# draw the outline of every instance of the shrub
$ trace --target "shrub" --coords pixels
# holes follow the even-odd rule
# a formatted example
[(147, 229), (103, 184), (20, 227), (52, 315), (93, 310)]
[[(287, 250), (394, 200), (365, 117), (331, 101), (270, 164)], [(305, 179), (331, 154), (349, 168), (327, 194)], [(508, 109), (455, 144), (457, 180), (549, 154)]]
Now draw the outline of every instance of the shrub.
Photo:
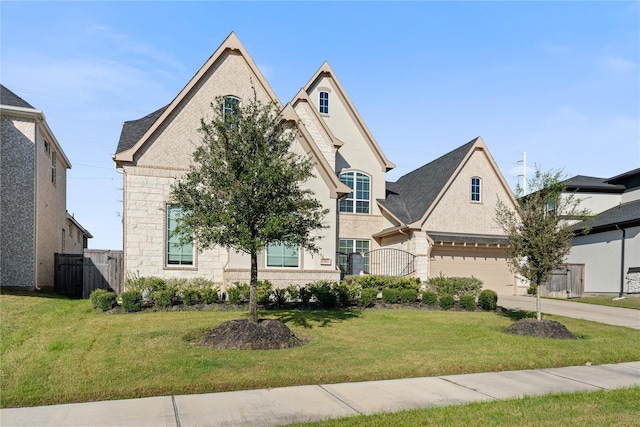
[(309, 304), (310, 301), (313, 296), (313, 293), (311, 288), (312, 284), (309, 284), (305, 286), (300, 286), (298, 292), (299, 297), (302, 303), (306, 305)]
[(211, 304), (215, 303), (218, 299), (218, 297), (219, 287), (215, 286), (217, 287), (207, 287), (203, 288), (200, 292), (201, 294), (202, 302), (206, 304)]
[(108, 291), (104, 289), (96, 289), (90, 294), (90, 298), (93, 308), (98, 309), (102, 311), (106, 311), (112, 309), (117, 304), (116, 299), (116, 295), (114, 292)]
[(397, 289), (401, 290), (406, 289), (412, 289), (417, 291), (420, 287), (420, 279), (413, 277), (411, 278), (390, 278), (387, 283), (386, 287), (389, 288)]
[(466, 310), (469, 311), (474, 311), (476, 307), (476, 300), (474, 295), (469, 295), (468, 294), (460, 296), (460, 306)]
[(146, 285), (149, 291), (149, 292), (153, 294), (155, 292), (166, 289), (167, 284), (165, 280), (161, 278), (157, 277), (149, 277), (144, 281), (146, 281)]
[[(258, 304), (264, 305), (264, 304), (268, 303), (271, 296), (273, 292), (273, 286), (271, 282), (267, 280), (262, 281), (257, 281), (257, 300)], [(247, 300), (249, 295), (247, 294)]]
[(248, 301), (250, 292), (250, 285), (245, 283), (236, 282), (227, 289), (229, 299), (229, 303), (234, 304), (240, 304)]
[(332, 282), (324, 281), (320, 281), (311, 284), (308, 286), (312, 294), (317, 300), (321, 307), (330, 309), (336, 307), (338, 300), (338, 294), (334, 291)]
[(438, 297), (435, 291), (425, 291), (423, 292), (422, 293), (422, 303), (426, 305), (433, 306), (437, 305)]
[(122, 302), (122, 306), (126, 312), (136, 312), (141, 311), (142, 307), (142, 302), (143, 298), (142, 295), (142, 291), (132, 289), (125, 291), (121, 294)]
[(377, 300), (378, 290), (373, 288), (366, 288), (361, 290), (359, 303), (363, 307), (370, 307), (374, 306)]
[(384, 302), (388, 304), (392, 304), (400, 302), (401, 295), (400, 294), (400, 290), (391, 288), (386, 288), (382, 290), (382, 298)]
[(484, 289), (480, 294), (478, 299), (478, 303), (482, 309), (488, 311), (492, 311), (496, 310), (497, 306), (498, 295), (495, 291), (488, 289)]
[(477, 296), (482, 288), (482, 283), (479, 279), (472, 277), (447, 277), (441, 274), (439, 276), (433, 277), (428, 280), (426, 284), (427, 289), (435, 292), (439, 295), (448, 294), (460, 296), (465, 295), (472, 295)]
[(151, 296), (155, 305), (161, 308), (166, 308), (170, 307), (175, 304), (176, 296), (176, 289), (172, 287), (165, 287), (164, 289), (160, 289), (155, 291), (151, 293)]
[(418, 291), (414, 289), (402, 289), (398, 292), (400, 292), (400, 301), (403, 303), (407, 304), (412, 303), (416, 301), (418, 295)]
[(200, 290), (192, 287), (187, 288), (182, 290), (182, 300), (183, 304), (188, 305), (194, 305), (198, 303), (201, 299), (201, 295)]
[(123, 283), (124, 289), (129, 290), (135, 290), (141, 292), (141, 293), (147, 290), (147, 278), (140, 276), (139, 273), (128, 273)]
[(290, 285), (286, 287), (286, 291), (288, 298), (289, 301), (295, 302), (299, 300), (300, 298), (300, 287), (295, 285)]
[(273, 293), (274, 301), (277, 306), (282, 306), (287, 303), (288, 295), (288, 289), (286, 288), (278, 288), (273, 290)]
[(342, 307), (346, 307), (354, 303), (361, 288), (358, 284), (336, 283), (332, 283), (332, 289), (336, 295), (337, 299), (337, 303)]
[(389, 287), (390, 279), (386, 277), (374, 275), (364, 275), (362, 276), (357, 276), (357, 283), (364, 289), (372, 288), (379, 291), (386, 287)]
[(454, 307), (454, 299), (453, 295), (449, 294), (441, 294), (439, 298), (439, 303), (440, 307), (444, 310), (448, 310)]
[(535, 284), (530, 284), (530, 285), (527, 289), (527, 294), (535, 296), (537, 293), (537, 285)]

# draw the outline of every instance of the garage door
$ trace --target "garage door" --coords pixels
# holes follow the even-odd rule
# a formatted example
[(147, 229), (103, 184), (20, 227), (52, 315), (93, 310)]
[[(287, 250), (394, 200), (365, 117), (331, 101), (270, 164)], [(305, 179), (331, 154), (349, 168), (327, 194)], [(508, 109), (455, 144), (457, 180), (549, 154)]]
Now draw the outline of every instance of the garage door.
[(503, 250), (498, 249), (458, 248), (440, 248), (434, 247), (432, 251), (430, 271), (432, 277), (437, 276), (441, 273), (446, 276), (475, 277), (483, 281), (483, 289), (492, 289), (500, 295), (513, 295), (514, 286), (514, 276), (509, 269), (506, 257)]

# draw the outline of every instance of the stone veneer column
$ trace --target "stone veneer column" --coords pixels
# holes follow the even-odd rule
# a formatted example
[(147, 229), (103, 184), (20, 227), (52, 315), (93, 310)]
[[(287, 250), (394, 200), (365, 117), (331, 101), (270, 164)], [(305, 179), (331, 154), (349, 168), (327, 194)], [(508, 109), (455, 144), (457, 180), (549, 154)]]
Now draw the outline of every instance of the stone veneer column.
[(432, 247), (429, 242), (426, 231), (414, 231), (411, 240), (411, 247), (409, 251), (413, 253), (416, 257), (414, 262), (415, 272), (416, 276), (423, 282), (429, 278), (430, 271), (430, 254)]

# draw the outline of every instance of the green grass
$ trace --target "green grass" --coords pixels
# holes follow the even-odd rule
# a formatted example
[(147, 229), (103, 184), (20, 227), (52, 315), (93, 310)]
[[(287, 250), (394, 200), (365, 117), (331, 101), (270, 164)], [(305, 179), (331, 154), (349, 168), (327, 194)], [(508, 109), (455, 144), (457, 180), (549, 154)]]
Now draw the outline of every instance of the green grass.
[(606, 391), (567, 393), (490, 402), (473, 403), (459, 406), (451, 406), (399, 412), (336, 419), (315, 423), (298, 423), (290, 426), (356, 427), (361, 426), (371, 427), (404, 426), (458, 426), (462, 427), (485, 426), (533, 426), (537, 427), (552, 426), (574, 427), (593, 426), (637, 426), (639, 422), (638, 415), (640, 411), (640, 387)]
[(614, 300), (613, 297), (589, 296), (584, 296), (586, 297), (566, 299), (568, 301), (607, 306), (640, 310), (640, 297), (627, 297), (623, 299), (618, 300)]
[(502, 333), (513, 319), (495, 313), (406, 310), (322, 311), (261, 311), (261, 317), (278, 318), (311, 343), (294, 349), (261, 351), (214, 350), (193, 345), (187, 339), (228, 320), (246, 317), (246, 311), (175, 311), (112, 315), (93, 311), (88, 300), (67, 300), (36, 292), (27, 296), (11, 294), (0, 295), (0, 392), (2, 408), (101, 400), (212, 392), (260, 388), (509, 370), (635, 361), (640, 353), (640, 331), (568, 318), (544, 316), (560, 321), (580, 339), (567, 341), (516, 336)]

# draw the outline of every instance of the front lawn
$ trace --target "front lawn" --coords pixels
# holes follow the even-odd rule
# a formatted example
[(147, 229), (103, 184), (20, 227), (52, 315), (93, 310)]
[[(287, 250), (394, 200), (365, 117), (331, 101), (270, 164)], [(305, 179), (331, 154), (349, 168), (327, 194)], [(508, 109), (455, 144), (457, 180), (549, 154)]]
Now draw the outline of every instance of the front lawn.
[(628, 297), (621, 299), (614, 299), (614, 297), (590, 296), (584, 296), (586, 297), (577, 298), (565, 299), (566, 301), (600, 305), (607, 306), (640, 310), (640, 297)]
[(374, 309), (347, 311), (261, 311), (260, 316), (281, 319), (300, 337), (310, 341), (308, 345), (286, 350), (251, 351), (214, 350), (193, 345), (188, 339), (227, 320), (246, 317), (246, 311), (175, 311), (128, 314), (105, 314), (92, 310), (89, 300), (71, 300), (37, 292), (29, 295), (0, 294), (1, 333), (0, 354), (1, 407), (13, 407), (164, 395), (173, 395), (285, 386), (456, 374), (479, 372), (635, 361), (640, 353), (640, 331), (561, 317), (545, 316), (563, 323), (579, 340), (558, 340), (524, 337), (502, 333), (513, 320), (506, 316), (488, 312), (455, 312), (403, 309)]

